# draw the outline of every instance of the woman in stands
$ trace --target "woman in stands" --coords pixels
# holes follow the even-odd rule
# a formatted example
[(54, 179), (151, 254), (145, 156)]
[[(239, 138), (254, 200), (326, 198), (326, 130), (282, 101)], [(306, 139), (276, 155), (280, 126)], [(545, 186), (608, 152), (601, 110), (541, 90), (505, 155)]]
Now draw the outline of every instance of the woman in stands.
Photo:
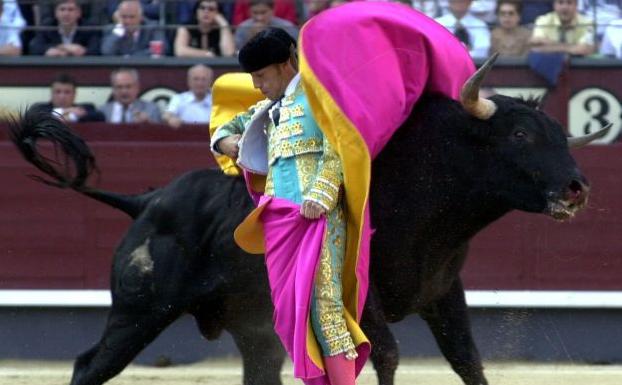
[(235, 45), (233, 36), (230, 25), (222, 14), (217, 0), (204, 0), (196, 2), (193, 12), (193, 16), (194, 24), (180, 27), (177, 30), (174, 45), (175, 56), (190, 57), (205, 57), (232, 56), (235, 51)]

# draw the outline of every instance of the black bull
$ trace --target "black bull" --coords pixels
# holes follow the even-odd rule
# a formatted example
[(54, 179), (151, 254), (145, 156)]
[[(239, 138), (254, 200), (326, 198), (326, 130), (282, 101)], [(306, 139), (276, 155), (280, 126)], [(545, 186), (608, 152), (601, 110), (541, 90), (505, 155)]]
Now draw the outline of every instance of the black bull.
[[(373, 346), (371, 358), (381, 385), (391, 385), (398, 362), (397, 345), (386, 324), (396, 322), (413, 313), (419, 313), (429, 325), (444, 356), (466, 384), (486, 384), (481, 361), (471, 335), (463, 287), (459, 274), (466, 257), (469, 241), (480, 230), (513, 209), (549, 215), (557, 219), (569, 218), (586, 203), (589, 185), (571, 157), (562, 127), (530, 103), (498, 95), (484, 101), (467, 90), (463, 95), (462, 104), (434, 94), (422, 99), (373, 164), (371, 199), (372, 222), (376, 230), (372, 241), (369, 294), (361, 323)], [(272, 308), (263, 258), (243, 253), (234, 243), (231, 233), (253, 207), (242, 180), (211, 170), (188, 172), (167, 186), (138, 196), (120, 195), (87, 187), (86, 182), (96, 163), (85, 143), (55, 118), (32, 109), (12, 125), (12, 138), (27, 160), (55, 179), (45, 181), (59, 187), (68, 187), (124, 211), (135, 220), (115, 252), (111, 280), (112, 306), (103, 336), (97, 344), (76, 359), (71, 385), (100, 385), (118, 373), (166, 327), (184, 313), (193, 314), (203, 335), (211, 341), (226, 329), (233, 337), (243, 357), (244, 384), (280, 384), (280, 370), (285, 356), (272, 327)], [(37, 152), (37, 139), (49, 140), (62, 148), (72, 162), (73, 172), (60, 171)]]

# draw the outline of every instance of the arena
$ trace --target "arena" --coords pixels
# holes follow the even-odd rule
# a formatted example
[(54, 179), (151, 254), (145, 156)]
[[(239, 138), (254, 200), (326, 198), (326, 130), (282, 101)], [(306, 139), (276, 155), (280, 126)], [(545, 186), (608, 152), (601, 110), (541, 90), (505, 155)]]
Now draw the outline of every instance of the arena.
[[(491, 385), (619, 385), (622, 375), (622, 367), (617, 365), (598, 366), (575, 364), (537, 364), (504, 362), (504, 363), (486, 363), (486, 372)], [(232, 360), (219, 360), (217, 361), (206, 361), (191, 365), (162, 368), (145, 367), (132, 365), (120, 375), (107, 383), (111, 385), (190, 385), (203, 384), (240, 385), (241, 369), (239, 362)], [(71, 362), (50, 362), (46, 361), (28, 362), (0, 361), (0, 385), (30, 385), (34, 384), (57, 385), (66, 385), (71, 374)], [(461, 385), (457, 377), (445, 363), (437, 360), (419, 360), (405, 359), (396, 373), (396, 385)], [(358, 385), (377, 385), (374, 370), (366, 366), (358, 381)], [(282, 375), (284, 385), (300, 384), (292, 376), (291, 366), (287, 365)]]
[[(241, 251), (230, 235), (253, 205), (242, 178), (224, 177), (210, 142), (213, 130), (268, 94), (246, 73), (240, 49), (259, 31), (278, 24), (285, 32), (288, 81), (305, 92), (327, 102), (296, 110), (285, 103), (285, 86), (276, 92), (263, 135), (293, 118), (323, 121), (318, 135), (345, 141), (338, 153), (350, 176), (370, 166), (371, 188), (360, 188), (361, 197), (370, 192), (373, 234), (366, 332), (374, 334), (375, 362), (384, 364), (388, 376), (399, 353), (395, 385), (484, 384), (479, 360), (490, 385), (618, 385), (622, 383), (622, 201), (622, 81), (622, 15), (622, 3), (617, 0), (411, 0), (348, 4), (349, 0), (59, 0), (0, 1), (0, 287), (0, 385), (58, 385), (94, 383), (106, 376), (110, 385), (242, 385), (243, 360), (262, 385), (272, 385), (282, 352), (272, 310), (264, 259)], [(52, 122), (16, 140), (14, 120), (35, 102)], [(379, 143), (343, 140), (350, 124), (360, 138), (389, 122), (401, 122), (378, 135)], [(288, 358), (281, 375), (284, 385), (301, 384)], [(356, 384), (378, 384), (370, 358)], [(336, 200), (342, 191), (353, 191), (343, 183), (318, 195)], [(215, 92), (222, 79), (231, 82), (226, 94)], [(89, 170), (81, 181), (66, 182), (82, 170)], [(73, 153), (61, 145), (63, 137), (76, 146)], [(479, 66), (484, 76), (466, 81)], [(374, 34), (361, 27), (373, 19)], [(347, 79), (361, 81), (346, 91)], [(350, 277), (361, 278), (357, 265)], [(340, 124), (325, 124), (336, 115)], [(258, 49), (254, 58), (270, 50)]]

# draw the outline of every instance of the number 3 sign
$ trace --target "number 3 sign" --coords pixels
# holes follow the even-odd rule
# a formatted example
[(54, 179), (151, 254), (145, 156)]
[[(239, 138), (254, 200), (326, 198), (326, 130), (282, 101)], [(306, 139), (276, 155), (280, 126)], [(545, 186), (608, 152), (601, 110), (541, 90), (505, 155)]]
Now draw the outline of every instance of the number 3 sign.
[(592, 143), (605, 144), (611, 143), (618, 138), (622, 129), (622, 108), (620, 103), (614, 95), (609, 92), (599, 88), (588, 88), (580, 91), (571, 98), (568, 108), (570, 125), (569, 132), (571, 136), (581, 136), (596, 131), (608, 123), (612, 123), (611, 129), (606, 136)]

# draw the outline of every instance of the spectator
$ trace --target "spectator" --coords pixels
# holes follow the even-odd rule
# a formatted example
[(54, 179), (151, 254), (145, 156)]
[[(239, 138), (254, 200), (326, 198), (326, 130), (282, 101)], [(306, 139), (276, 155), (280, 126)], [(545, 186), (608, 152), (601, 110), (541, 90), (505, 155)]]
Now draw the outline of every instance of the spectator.
[(497, 10), (496, 10), (499, 26), (493, 29), (491, 36), (491, 54), (497, 52), (502, 56), (526, 56), (529, 50), (529, 41), (532, 33), (526, 28), (520, 26), (522, 3), (517, 0), (499, 0), (497, 4)]
[(595, 15), (597, 24), (596, 27), (598, 36), (602, 36), (604, 33), (608, 25), (622, 16), (622, 0), (578, 0), (577, 5), (578, 12), (590, 18)]
[(497, 5), (498, 1), (494, 0), (473, 0), (469, 11), (472, 15), (478, 18), (483, 21), (489, 25), (494, 25), (497, 21), (496, 17), (496, 13)]
[(235, 52), (235, 47), (234, 38), (229, 24), (220, 11), (218, 2), (215, 0), (199, 0), (195, 5), (193, 15), (194, 15), (192, 25), (187, 27), (183, 26), (178, 28), (175, 39), (174, 50), (176, 56), (199, 57), (232, 56)]
[(468, 49), (471, 56), (475, 58), (482, 58), (488, 55), (490, 44), (490, 33), (486, 24), (482, 21), (469, 13), (472, 0), (449, 0), (449, 13), (436, 19), (435, 20), (444, 26), (454, 34)]
[(448, 0), (412, 0), (412, 4), (414, 8), (425, 14), (429, 17), (433, 18), (437, 18), (442, 16), (448, 13)]
[[(273, 0), (273, 11), (275, 16), (288, 21), (297, 26), (301, 18), (297, 16), (296, 4), (294, 0)], [(232, 21), (233, 25), (237, 26), (246, 20), (252, 17), (252, 9), (253, 0), (234, 0), (234, 7)]]
[(605, 31), (600, 49), (600, 52), (602, 55), (614, 57), (622, 60), (622, 19), (618, 19), (611, 22)]
[(7, 9), (8, 4), (4, 4), (4, 1), (0, 0), (0, 56), (19, 56), (22, 52), (22, 43), (19, 35), (22, 27), (15, 24), (12, 16), (4, 13)]
[(235, 34), (235, 43), (238, 50), (251, 38), (259, 32), (269, 27), (278, 27), (283, 29), (296, 40), (298, 35), (298, 30), (296, 26), (287, 20), (274, 16), (274, 4), (273, 0), (251, 0), (250, 3), (251, 18), (244, 21), (237, 27)]
[[(106, 8), (107, 5), (105, 1), (97, 0), (79, 0), (79, 5), (82, 12), (82, 17), (81, 19), (85, 24), (95, 26), (106, 25), (110, 23), (112, 19), (108, 15)], [(48, 25), (55, 21), (55, 1), (47, 0), (36, 0), (36, 5), (38, 12), (39, 25)]]
[(142, 11), (141, 3), (136, 0), (125, 0), (118, 4), (117, 15), (120, 23), (108, 28), (104, 35), (101, 45), (101, 55), (108, 55), (139, 56), (148, 56), (151, 54), (150, 49), (150, 42), (155, 41), (161, 42), (161, 50), (160, 54), (165, 55), (167, 48), (166, 39), (163, 31), (157, 27), (156, 23), (149, 21), (144, 21)]
[[(168, 2), (164, 0), (135, 0), (140, 2), (141, 8), (143, 12), (144, 17), (152, 21), (159, 20), (160, 16), (160, 4)], [(118, 0), (98, 0), (105, 4), (105, 10), (109, 19), (118, 22), (115, 18), (115, 14), (118, 10), (119, 6), (122, 1)], [(175, 1), (167, 1), (172, 3)]]
[(138, 72), (134, 69), (120, 69), (112, 72), (111, 76), (112, 96), (112, 100), (105, 104), (101, 109), (105, 116), (107, 122), (112, 123), (157, 123), (161, 122), (161, 114), (158, 106), (154, 103), (141, 100), (138, 97), (140, 90), (140, 85)]
[(55, 112), (69, 122), (80, 122), (105, 121), (104, 115), (99, 111), (95, 107), (92, 103), (84, 103), (76, 104), (75, 100), (77, 92), (77, 84), (74, 78), (66, 74), (58, 74), (51, 84), (51, 101), (46, 103), (39, 103), (35, 106)]
[(539, 17), (536, 20), (531, 42), (532, 50), (538, 52), (560, 52), (575, 55), (588, 55), (594, 53), (594, 30), (591, 21), (587, 18), (579, 14), (577, 10), (577, 0), (555, 0), (553, 4), (554, 11)]
[(183, 123), (194, 124), (209, 124), (212, 106), (212, 96), (210, 91), (213, 80), (213, 72), (209, 67), (199, 64), (189, 68), (187, 76), (188, 91), (175, 95), (171, 99), (164, 115), (164, 121), (170, 126), (174, 128), (179, 128)]
[(84, 25), (80, 22), (82, 13), (80, 6), (76, 0), (61, 0), (56, 2), (55, 13), (55, 21), (47, 25), (55, 28), (54, 30), (40, 31), (36, 33), (35, 37), (30, 43), (29, 52), (34, 55), (42, 55), (59, 57), (72, 56), (98, 55), (100, 41), (99, 32), (79, 29)]

